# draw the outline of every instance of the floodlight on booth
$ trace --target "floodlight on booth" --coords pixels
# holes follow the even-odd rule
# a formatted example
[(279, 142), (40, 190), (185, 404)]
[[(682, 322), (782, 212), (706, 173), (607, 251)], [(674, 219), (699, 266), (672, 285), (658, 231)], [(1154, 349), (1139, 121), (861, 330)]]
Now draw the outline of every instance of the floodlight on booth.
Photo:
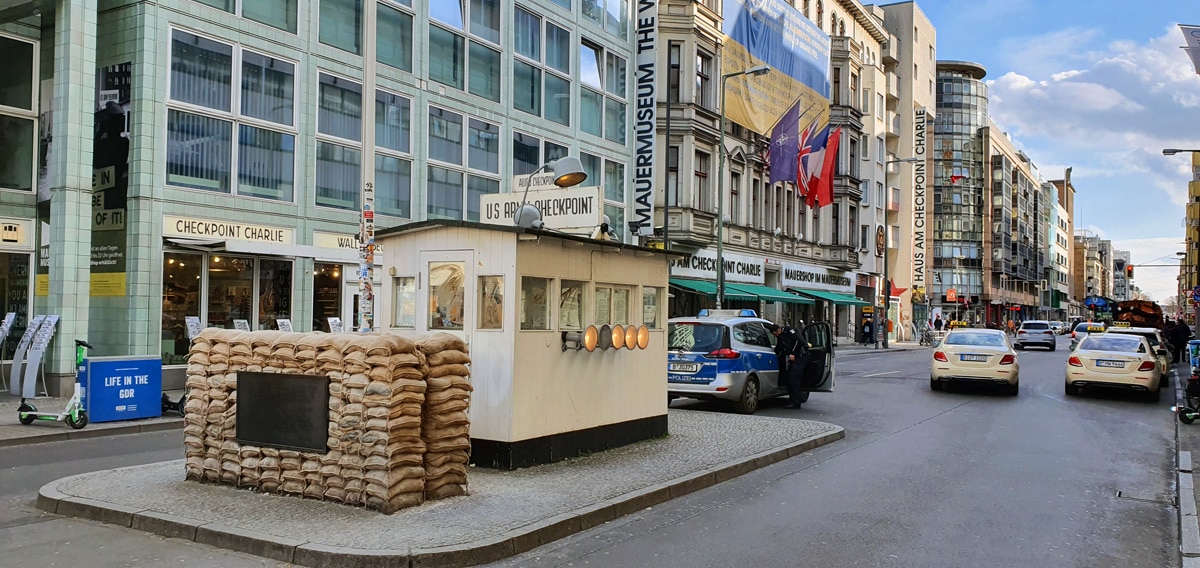
[(613, 339), (612, 329), (608, 324), (604, 324), (599, 329), (599, 337), (598, 348), (605, 350), (612, 348), (612, 337)]
[(614, 324), (611, 330), (611, 344), (614, 349), (622, 349), (625, 345), (625, 332), (623, 326), (619, 324)]
[(595, 350), (599, 341), (599, 332), (594, 325), (580, 331), (565, 331), (561, 332), (561, 347), (562, 351), (572, 350), (586, 350), (590, 352)]
[(647, 326), (643, 325), (638, 328), (637, 333), (637, 345), (639, 349), (647, 349), (649, 342), (649, 330)]
[(632, 350), (637, 347), (638, 337), (638, 327), (630, 325), (625, 328), (625, 339), (624, 343), (626, 348)]

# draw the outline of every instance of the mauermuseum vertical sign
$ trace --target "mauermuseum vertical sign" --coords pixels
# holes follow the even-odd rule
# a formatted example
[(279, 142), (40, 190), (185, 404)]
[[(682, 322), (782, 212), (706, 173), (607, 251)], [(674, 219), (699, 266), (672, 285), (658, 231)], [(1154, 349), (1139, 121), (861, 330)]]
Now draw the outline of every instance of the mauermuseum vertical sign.
[(917, 109), (914, 114), (914, 157), (921, 159), (913, 164), (913, 197), (912, 240), (913, 244), (911, 285), (914, 295), (914, 301), (919, 302), (918, 295), (923, 298), (926, 284), (925, 279), (927, 253), (926, 240), (927, 223), (926, 222), (926, 114), (925, 109)]
[(657, 0), (637, 0), (636, 37), (636, 127), (635, 166), (633, 170), (633, 215), (629, 223), (631, 232), (642, 237), (652, 235), (654, 227), (653, 217), (654, 197), (656, 131), (656, 82), (658, 78), (656, 73), (657, 39)]

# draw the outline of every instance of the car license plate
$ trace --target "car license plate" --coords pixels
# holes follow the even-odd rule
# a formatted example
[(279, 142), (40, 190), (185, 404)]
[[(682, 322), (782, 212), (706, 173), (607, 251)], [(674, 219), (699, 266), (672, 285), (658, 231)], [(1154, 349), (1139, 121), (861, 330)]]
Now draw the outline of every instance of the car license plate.
[(1097, 360), (1096, 363), (1097, 367), (1114, 368), (1123, 368), (1125, 364), (1123, 361), (1105, 360)]
[(970, 362), (985, 362), (988, 360), (988, 356), (984, 355), (976, 355), (964, 354), (960, 356), (960, 360)]
[(668, 363), (668, 371), (673, 372), (690, 373), (694, 373), (698, 371), (701, 366), (697, 363)]

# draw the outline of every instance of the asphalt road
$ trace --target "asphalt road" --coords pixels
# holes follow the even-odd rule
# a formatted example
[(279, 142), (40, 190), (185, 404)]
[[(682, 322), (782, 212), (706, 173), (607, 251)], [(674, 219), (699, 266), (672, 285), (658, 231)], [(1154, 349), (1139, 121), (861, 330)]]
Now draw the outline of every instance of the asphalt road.
[[(814, 394), (801, 410), (783, 409), (784, 400), (768, 402), (760, 413), (833, 422), (846, 428), (845, 440), (492, 565), (496, 567), (604, 566), (609, 567), (971, 567), (975, 566), (1122, 567), (1179, 566), (1177, 520), (1173, 505), (1174, 420), (1166, 399), (1158, 405), (1110, 395), (1064, 398), (1062, 380), (1066, 344), (1056, 352), (1028, 351), (1021, 354), (1022, 393), (1014, 398), (986, 389), (928, 390), (928, 350), (863, 354), (839, 358), (835, 393)], [(51, 480), (76, 473), (178, 458), (181, 445), (179, 431), (0, 449), (0, 566), (126, 567), (131, 566), (245, 567), (282, 565), (260, 558), (117, 527), (42, 514), (33, 507), (37, 488)], [(718, 405), (679, 400), (673, 405), (722, 412)]]
[[(1167, 395), (1160, 404), (1107, 393), (1065, 398), (1063, 386), (1066, 340), (1056, 352), (1031, 350), (1020, 353), (1022, 393), (1014, 398), (987, 388), (954, 388), (938, 393), (929, 390), (929, 350), (845, 357), (836, 362), (839, 372), (834, 394), (814, 394), (801, 410), (782, 409), (782, 400), (767, 405), (762, 414), (808, 418), (840, 424), (847, 430), (845, 440), (498, 563), (493, 567), (621, 566), (686, 567), (976, 567), (1179, 567), (1178, 523), (1174, 506), (1174, 421)], [(722, 411), (717, 405), (678, 400), (673, 405)]]
[[(176, 539), (168, 539), (126, 528), (46, 514), (35, 508), (37, 490), (44, 484), (59, 478), (86, 472), (178, 459), (182, 456), (182, 431), (171, 431), (12, 447), (0, 450), (0, 566), (90, 568), (142, 567), (241, 568), (285, 565), (261, 558)], [(129, 481), (136, 486), (136, 478)]]

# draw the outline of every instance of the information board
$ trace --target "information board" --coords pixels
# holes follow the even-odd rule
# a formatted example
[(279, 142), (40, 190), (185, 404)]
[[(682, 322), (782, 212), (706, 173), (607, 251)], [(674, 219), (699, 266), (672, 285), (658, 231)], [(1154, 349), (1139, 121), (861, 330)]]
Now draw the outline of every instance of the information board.
[(36, 398), (36, 377), (46, 350), (55, 332), (57, 323), (60, 319), (60, 315), (47, 315), (39, 327), (33, 338), (27, 355), (22, 390), (22, 397), (27, 398)]
[(162, 416), (162, 362), (159, 356), (115, 356), (110, 357), (90, 357), (86, 359), (80, 380), (84, 385), (82, 402), (91, 422), (105, 422)]
[(45, 318), (44, 314), (34, 317), (27, 326), (18, 344), (11, 363), (10, 374), (10, 393), (14, 396), (21, 396), (22, 392), (21, 384), (22, 370), (22, 365), (29, 347), (38, 329)]
[(293, 332), (292, 323), (290, 319), (277, 319), (277, 324), (279, 331), (288, 332)]
[(235, 319), (234, 322), (235, 329), (239, 331), (251, 331), (251, 329), (248, 321), (244, 319)]
[(199, 317), (193, 316), (185, 316), (185, 323), (187, 328), (189, 340), (193, 339), (201, 333), (202, 327)]
[(238, 444), (323, 453), (327, 451), (329, 411), (329, 378), (322, 376), (251, 372), (238, 372), (237, 377), (237, 440)]
[(327, 319), (332, 333), (340, 333), (344, 332), (344, 327), (343, 323), (339, 317), (329, 317)]

